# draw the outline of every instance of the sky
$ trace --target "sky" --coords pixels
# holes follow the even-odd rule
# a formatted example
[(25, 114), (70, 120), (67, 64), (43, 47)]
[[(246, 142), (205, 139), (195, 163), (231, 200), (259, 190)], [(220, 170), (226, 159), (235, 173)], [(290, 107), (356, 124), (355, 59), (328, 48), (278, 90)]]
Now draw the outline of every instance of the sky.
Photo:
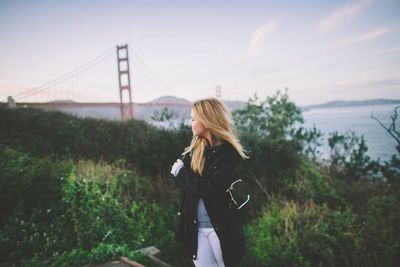
[[(51, 97), (67, 98), (82, 102), (119, 102), (119, 94), (115, 50), (116, 45), (128, 44), (133, 102), (146, 102), (165, 95), (181, 97), (192, 101), (201, 98), (215, 96), (217, 86), (221, 87), (222, 99), (246, 101), (256, 93), (260, 100), (287, 88), (290, 99), (301, 106), (337, 100), (360, 100), (377, 98), (400, 99), (400, 0), (314, 1), (217, 1), (153, 1), (149, 0), (69, 1), (21, 1), (0, 0), (0, 101), (6, 101), (7, 96), (14, 96), (19, 101), (45, 101)], [(107, 53), (108, 57), (97, 66), (81, 75), (70, 79), (31, 98), (19, 99), (18, 95), (54, 80)]]

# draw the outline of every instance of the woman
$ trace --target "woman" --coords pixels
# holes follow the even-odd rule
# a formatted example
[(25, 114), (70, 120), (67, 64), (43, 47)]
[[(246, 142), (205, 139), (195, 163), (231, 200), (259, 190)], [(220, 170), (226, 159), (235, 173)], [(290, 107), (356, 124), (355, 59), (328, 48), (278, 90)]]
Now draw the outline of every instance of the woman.
[(225, 266), (237, 266), (244, 254), (245, 248), (243, 232), (237, 208), (227, 192), (236, 179), (235, 174), (241, 160), (247, 158), (244, 150), (238, 140), (232, 132), (230, 115), (227, 109), (219, 100), (212, 98), (195, 102), (191, 111), (191, 124), (193, 136), (190, 146), (183, 152), (183, 161), (179, 159), (172, 165), (171, 173), (175, 178), (175, 183), (184, 193), (182, 203), (178, 217), (176, 239), (184, 243), (185, 247), (185, 254), (193, 259), (194, 264), (198, 267)]

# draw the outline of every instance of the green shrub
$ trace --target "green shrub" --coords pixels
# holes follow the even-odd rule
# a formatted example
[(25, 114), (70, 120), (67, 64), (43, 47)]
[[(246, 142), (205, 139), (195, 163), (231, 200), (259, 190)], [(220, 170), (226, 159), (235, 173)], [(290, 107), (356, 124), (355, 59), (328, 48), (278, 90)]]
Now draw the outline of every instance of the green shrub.
[[(0, 233), (0, 261), (5, 266), (59, 266), (60, 262), (65, 262), (64, 266), (80, 266), (88, 262), (111, 260), (117, 255), (130, 256), (137, 249), (152, 245), (164, 250), (173, 242), (174, 206), (171, 202), (160, 204), (149, 200), (149, 196), (154, 195), (151, 184), (143, 177), (138, 176), (136, 172), (122, 169), (118, 165), (96, 164), (90, 161), (80, 161), (75, 165), (68, 161), (67, 162), (36, 158), (11, 149), (5, 149), (2, 153), (2, 173), (1, 187), (13, 192), (25, 190), (34, 192), (33, 196), (22, 194), (14, 197), (20, 204), (14, 205), (2, 222)], [(30, 181), (39, 176), (42, 182), (33, 182), (25, 185), (24, 180), (15, 180), (22, 165), (25, 169), (34, 171), (24, 173), (23, 179)], [(127, 191), (126, 186), (131, 187)]]
[(331, 176), (353, 181), (364, 180), (372, 180), (375, 178), (374, 174), (376, 173), (377, 169), (376, 163), (370, 160), (370, 157), (366, 154), (368, 149), (363, 136), (359, 137), (354, 132), (350, 131), (343, 134), (336, 132), (330, 133), (328, 141), (331, 152), (330, 159), (331, 164), (330, 165)]
[(16, 212), (16, 209), (21, 214), (25, 220), (30, 217), (33, 209), (39, 209), (46, 210), (52, 206), (57, 200), (61, 198), (61, 193), (62, 181), (71, 170), (73, 165), (71, 161), (60, 161), (54, 162), (48, 157), (41, 158), (37, 159), (27, 154), (8, 148), (0, 147), (0, 211), (1, 215), (0, 223)]
[[(11, 110), (0, 107), (0, 122), (7, 127), (0, 127), (0, 263), (5, 266), (79, 266), (92, 262), (110, 260), (121, 254), (135, 258), (140, 256), (132, 253), (139, 248), (150, 245), (160, 248), (164, 257), (177, 266), (190, 266), (192, 261), (182, 258), (182, 247), (173, 240), (174, 219), (178, 200), (178, 191), (169, 177), (169, 168), (190, 141), (192, 131), (186, 126), (176, 130), (159, 129), (137, 120), (122, 122), (79, 118), (62, 113), (30, 109)], [(251, 157), (242, 164), (239, 178), (247, 180), (237, 191), (251, 194), (251, 200), (243, 214), (248, 242), (248, 254), (243, 266), (399, 266), (396, 256), (400, 254), (398, 222), (400, 218), (399, 197), (399, 159), (395, 156), (383, 165), (369, 160), (364, 140), (351, 133), (332, 133), (329, 140), (332, 154), (330, 169), (316, 160), (322, 134), (315, 128), (311, 130), (304, 129), (301, 109), (288, 99), (287, 92), (279, 92), (259, 104), (257, 98), (250, 99), (245, 109), (233, 113), (241, 141)]]
[(262, 216), (246, 227), (246, 234), (248, 241), (248, 254), (246, 260), (246, 264), (254, 266), (354, 266), (357, 260), (353, 257), (357, 247), (357, 229), (355, 229), (355, 215), (348, 209), (343, 211), (333, 210), (329, 209), (326, 205), (317, 205), (312, 201), (301, 206), (294, 201), (283, 203), (274, 200), (269, 203)]
[(140, 120), (131, 120), (124, 122), (87, 118), (80, 118), (57, 111), (49, 111), (27, 108), (21, 108), (13, 110), (0, 107), (0, 120), (5, 127), (0, 127), (0, 144), (41, 157), (49, 156), (59, 158), (67, 157), (76, 160), (84, 158), (95, 161), (104, 160), (110, 163), (121, 159), (125, 160), (129, 169), (134, 169), (140, 174), (155, 180), (161, 176), (165, 178), (168, 174), (168, 170), (173, 163), (190, 141), (191, 131), (184, 127), (179, 130), (171, 130), (159, 129)]
[(288, 184), (287, 183), (285, 195), (291, 199), (293, 199), (300, 203), (306, 201), (313, 200), (315, 203), (320, 204), (326, 203), (330, 207), (334, 208), (339, 207), (344, 207), (346, 204), (345, 200), (340, 197), (336, 192), (337, 190), (329, 177), (329, 173), (314, 163), (304, 158), (297, 168), (296, 168), (293, 181)]
[(399, 226), (400, 210), (400, 200), (398, 195), (384, 195), (371, 198), (367, 203), (367, 207), (364, 212), (360, 214), (358, 222), (362, 227), (360, 232), (361, 244), (362, 243), (360, 256), (365, 258), (364, 266), (400, 266), (400, 230)]

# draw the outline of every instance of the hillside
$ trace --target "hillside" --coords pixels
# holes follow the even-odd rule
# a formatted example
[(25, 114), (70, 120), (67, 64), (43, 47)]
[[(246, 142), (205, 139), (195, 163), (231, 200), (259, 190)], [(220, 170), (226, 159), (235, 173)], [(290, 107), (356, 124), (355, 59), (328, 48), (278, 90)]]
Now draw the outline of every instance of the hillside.
[(381, 105), (396, 104), (400, 104), (400, 100), (380, 99), (371, 99), (367, 100), (357, 100), (351, 101), (339, 100), (331, 101), (326, 103), (320, 104), (310, 105), (302, 107), (303, 109), (324, 108), (328, 108), (349, 107), (365, 106), (372, 105)]

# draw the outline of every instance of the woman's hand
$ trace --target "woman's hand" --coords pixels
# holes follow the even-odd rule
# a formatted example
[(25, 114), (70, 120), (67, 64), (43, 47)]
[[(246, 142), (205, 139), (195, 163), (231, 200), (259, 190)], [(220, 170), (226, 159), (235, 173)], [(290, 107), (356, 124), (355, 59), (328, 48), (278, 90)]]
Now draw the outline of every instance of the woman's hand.
[(170, 173), (176, 177), (178, 175), (179, 171), (184, 165), (182, 161), (183, 160), (177, 159), (175, 163), (173, 165), (171, 169)]

